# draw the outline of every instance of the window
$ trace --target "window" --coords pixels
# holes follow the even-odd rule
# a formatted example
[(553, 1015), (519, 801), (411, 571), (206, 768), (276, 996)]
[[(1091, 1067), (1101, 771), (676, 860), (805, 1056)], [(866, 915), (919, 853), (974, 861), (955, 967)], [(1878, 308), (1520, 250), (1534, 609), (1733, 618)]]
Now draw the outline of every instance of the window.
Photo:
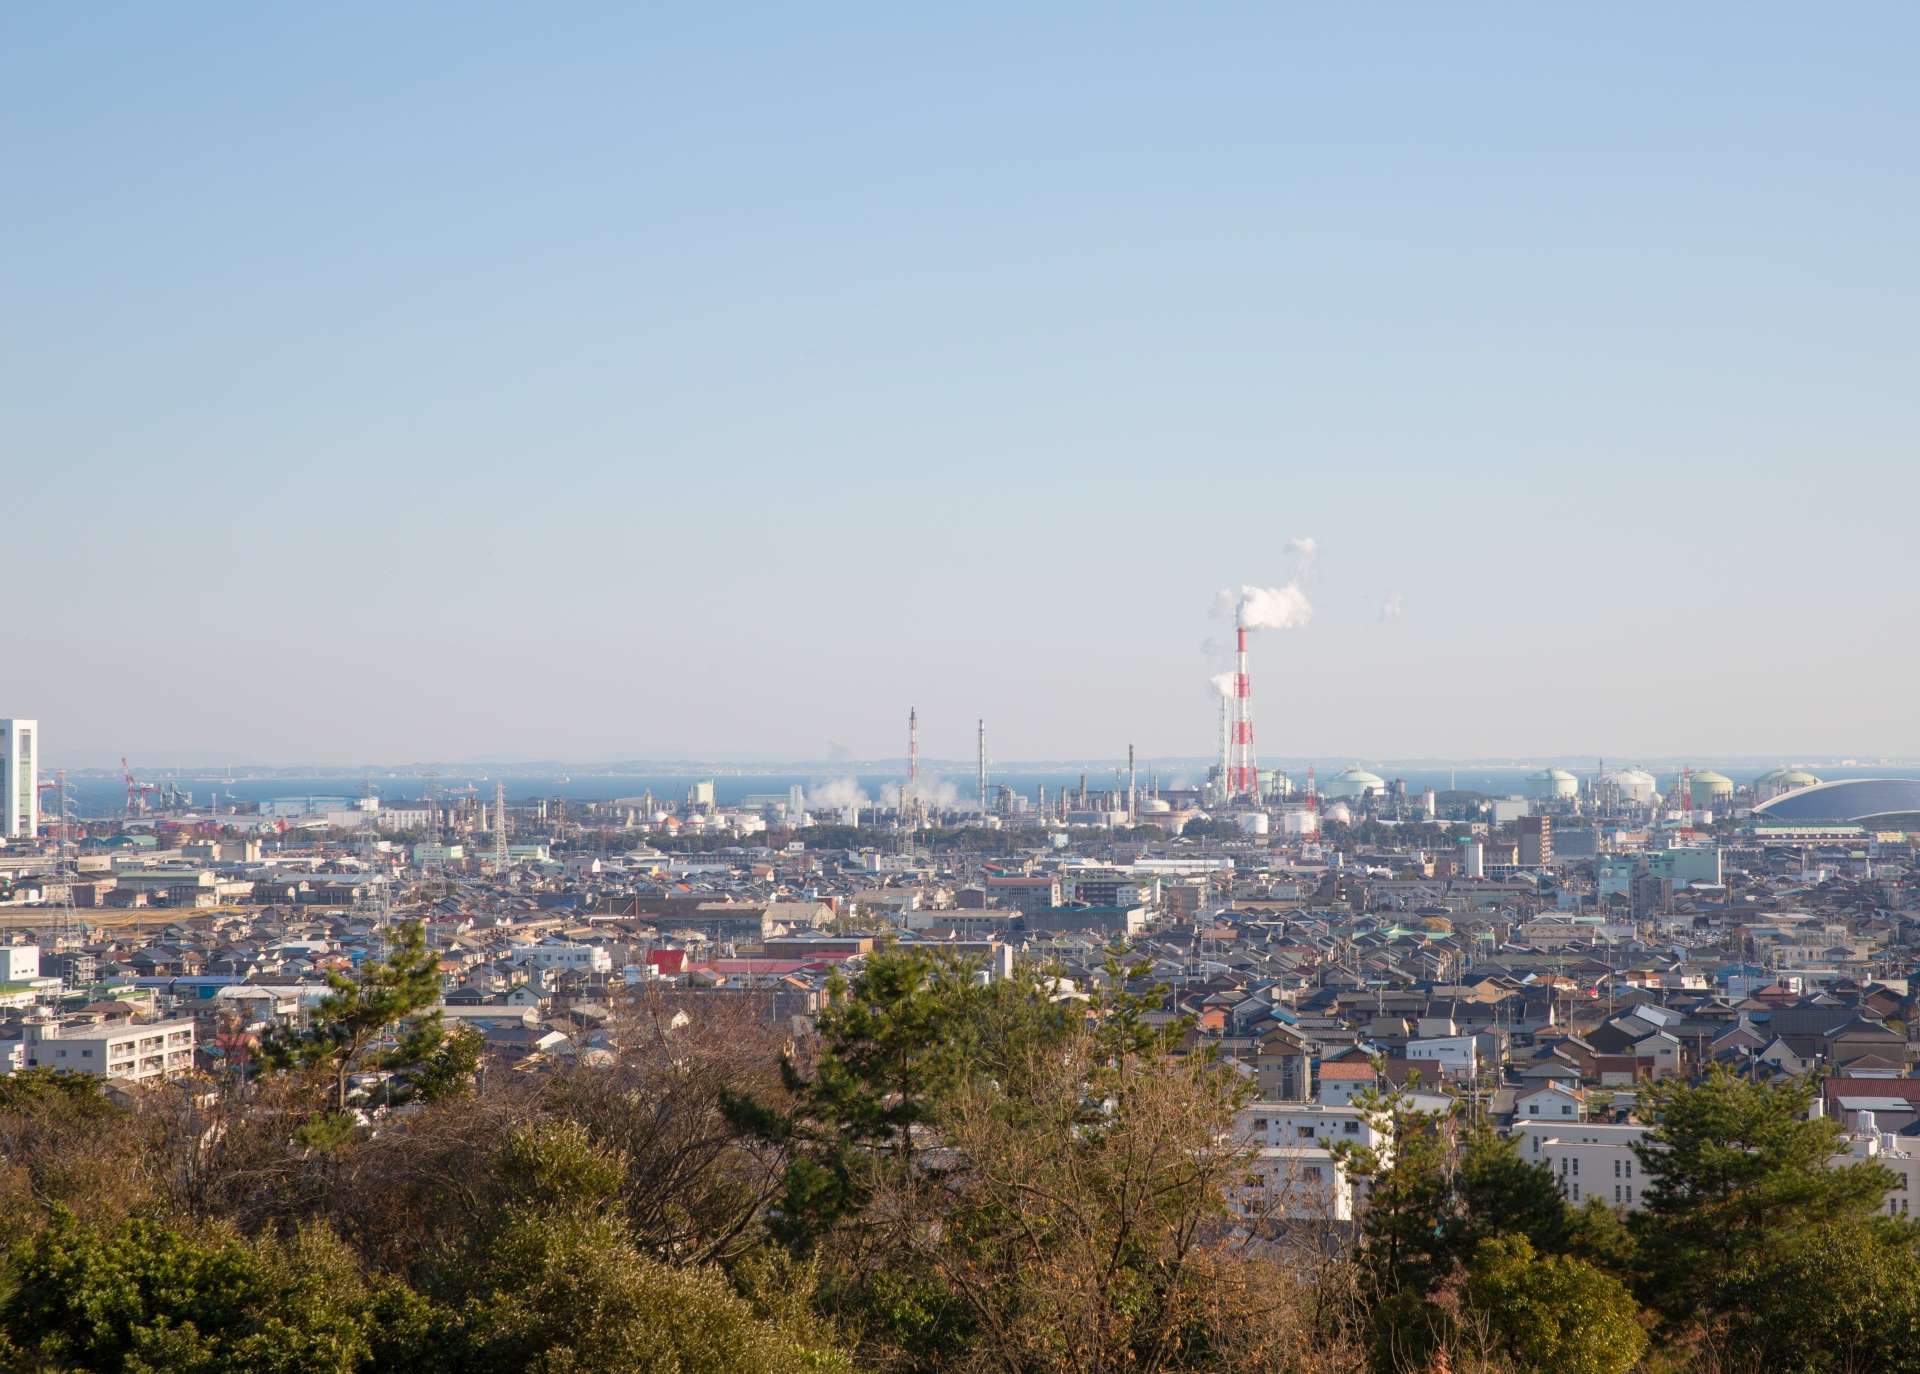
[(1578, 1203), (1581, 1199), (1580, 1190), (1580, 1184), (1574, 1183), (1572, 1189), (1572, 1200)]
[(1561, 1110), (1561, 1114), (1566, 1117), (1570, 1117), (1573, 1113), (1571, 1104), (1562, 1104)]
[(1620, 1184), (1614, 1185), (1614, 1200), (1617, 1205), (1622, 1201), (1622, 1190)]
[(1348, 1135), (1355, 1135), (1359, 1134), (1359, 1123), (1356, 1121), (1349, 1121), (1344, 1124), (1344, 1133)]
[(1576, 1156), (1572, 1161), (1572, 1172), (1575, 1177), (1578, 1177), (1580, 1170), (1579, 1166), (1580, 1162)]
[(1621, 1178), (1621, 1162), (1616, 1159), (1613, 1165), (1614, 1177)]
[(1312, 1139), (1314, 1136), (1314, 1127), (1311, 1125), (1302, 1125), (1297, 1128), (1298, 1136), (1303, 1139)]

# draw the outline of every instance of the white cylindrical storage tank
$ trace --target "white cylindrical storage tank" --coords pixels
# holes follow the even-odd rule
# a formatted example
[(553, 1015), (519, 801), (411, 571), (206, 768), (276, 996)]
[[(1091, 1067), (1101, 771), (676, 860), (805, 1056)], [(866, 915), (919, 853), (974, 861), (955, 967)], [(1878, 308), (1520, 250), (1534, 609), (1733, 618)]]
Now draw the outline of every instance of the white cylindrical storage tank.
[(1294, 837), (1310, 837), (1318, 834), (1319, 824), (1319, 813), (1315, 809), (1303, 807), (1286, 810), (1282, 815), (1282, 826), (1283, 834)]
[(1601, 775), (1600, 781), (1603, 786), (1610, 786), (1616, 789), (1621, 800), (1632, 804), (1643, 805), (1649, 804), (1657, 791), (1657, 782), (1653, 775), (1637, 768), (1610, 771)]
[(1243, 834), (1251, 836), (1267, 836), (1270, 832), (1270, 821), (1267, 813), (1257, 811), (1240, 814), (1237, 818), (1238, 825)]
[(1729, 777), (1712, 770), (1702, 770), (1692, 775), (1690, 789), (1695, 807), (1704, 807), (1732, 798), (1736, 786)]
[(1527, 796), (1534, 800), (1564, 800), (1573, 798), (1578, 794), (1579, 784), (1574, 774), (1560, 768), (1545, 768), (1525, 779)]
[(1357, 800), (1387, 792), (1387, 784), (1381, 777), (1364, 769), (1356, 767), (1342, 771), (1320, 788), (1321, 795), (1331, 799)]
[(1484, 847), (1480, 841), (1469, 839), (1461, 842), (1461, 865), (1463, 876), (1476, 879), (1485, 877), (1484, 860)]

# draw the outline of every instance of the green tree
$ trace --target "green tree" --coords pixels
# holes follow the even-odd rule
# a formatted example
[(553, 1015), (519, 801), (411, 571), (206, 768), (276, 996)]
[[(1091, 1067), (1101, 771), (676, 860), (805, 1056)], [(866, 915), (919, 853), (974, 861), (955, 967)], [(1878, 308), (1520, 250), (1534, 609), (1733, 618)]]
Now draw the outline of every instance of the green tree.
[(1881, 1221), (1828, 1224), (1794, 1235), (1760, 1257), (1730, 1285), (1727, 1295), (1730, 1314), (1726, 1346), (1735, 1363), (1787, 1374), (1911, 1374), (1920, 1368), (1920, 1267), (1910, 1229)]
[(1361, 1283), (1370, 1303), (1370, 1337), (1375, 1365), (1386, 1370), (1420, 1364), (1439, 1347), (1453, 1342), (1457, 1323), (1444, 1294), (1486, 1239), (1513, 1236), (1549, 1253), (1568, 1243), (1568, 1211), (1550, 1175), (1520, 1158), (1516, 1140), (1496, 1134), (1485, 1122), (1465, 1122), (1457, 1108), (1435, 1114), (1418, 1108), (1405, 1090), (1359, 1098), (1387, 1145), (1378, 1151), (1336, 1146), (1352, 1173), (1373, 1179), (1357, 1259)]
[(935, 1109), (975, 1075), (1017, 1076), (1029, 1070), (1033, 1045), (1063, 1042), (1071, 1025), (1067, 1010), (1048, 1001), (1034, 973), (982, 984), (969, 963), (920, 951), (877, 950), (851, 982), (836, 978), (828, 987), (828, 1005), (818, 1018), (819, 1047), (811, 1075), (803, 1073), (791, 1054), (783, 1060), (783, 1075), (792, 1105), (782, 1108), (748, 1097), (728, 1096), (725, 1109), (739, 1128), (787, 1147), (791, 1155), (775, 1227), (777, 1235), (797, 1249), (811, 1245), (824, 1229), (856, 1214), (880, 1176), (913, 1168), (921, 1136)]
[(152, 1206), (166, 1189), (168, 1171), (158, 1148), (162, 1134), (158, 1113), (137, 1113), (106, 1098), (103, 1078), (36, 1067), (0, 1077), (0, 1247), (24, 1238), (44, 1225), (52, 1207), (65, 1207), (87, 1224), (108, 1224)]
[(1520, 1158), (1517, 1140), (1499, 1134), (1484, 1122), (1465, 1123), (1456, 1111), (1429, 1114), (1412, 1106), (1407, 1094), (1398, 1091), (1371, 1100), (1373, 1124), (1390, 1143), (1380, 1152), (1341, 1148), (1352, 1172), (1375, 1179), (1362, 1229), (1362, 1258), (1378, 1289), (1429, 1294), (1472, 1257), (1482, 1240), (1515, 1234), (1549, 1254), (1565, 1247), (1569, 1236), (1569, 1212), (1550, 1174)]
[[(1131, 1054), (1115, 1059), (1092, 1027), (1065, 1045), (1034, 1050), (1037, 1062), (1010, 1094), (999, 1079), (978, 1078), (938, 1111), (939, 1140), (965, 1165), (898, 1179), (882, 1210), (891, 1223), (890, 1239), (934, 1281), (928, 1289), (959, 1308), (948, 1350), (924, 1343), (902, 1352), (925, 1367), (953, 1367), (952, 1350), (966, 1349), (973, 1367), (1025, 1371), (1136, 1371), (1221, 1369), (1220, 1356), (1268, 1304), (1267, 1284), (1254, 1300), (1232, 1253), (1209, 1242), (1227, 1225), (1226, 1189), (1247, 1173), (1246, 1152), (1232, 1142), (1230, 1125), (1243, 1091), (1236, 1073), (1202, 1058)], [(899, 1354), (877, 1350), (882, 1365)]]
[[(369, 960), (353, 975), (329, 973), (330, 994), (311, 1012), (307, 1027), (271, 1031), (262, 1044), (261, 1055), (269, 1067), (278, 1069), (309, 1068), (321, 1070), (332, 1076), (331, 1110), (345, 1114), (349, 1105), (348, 1079), (357, 1068), (425, 1066), (431, 1078), (433, 1061), (444, 1049), (447, 1034), (435, 1006), (441, 995), (437, 956), (426, 945), (423, 924), (411, 921), (394, 929), (392, 949), (385, 959)], [(380, 1053), (381, 1042), (395, 1040), (394, 1052)]]
[(1480, 1241), (1468, 1272), (1466, 1293), (1471, 1313), (1484, 1318), (1495, 1345), (1525, 1369), (1559, 1371), (1563, 1374), (1623, 1374), (1638, 1362), (1648, 1346), (1648, 1336), (1637, 1320), (1639, 1306), (1620, 1280), (1579, 1259), (1557, 1255), (1540, 1256), (1523, 1236), (1504, 1236)]
[(1894, 1176), (1871, 1161), (1829, 1167), (1844, 1151), (1844, 1133), (1836, 1121), (1808, 1115), (1815, 1091), (1812, 1082), (1753, 1083), (1715, 1067), (1698, 1086), (1672, 1079), (1643, 1088), (1638, 1106), (1642, 1118), (1657, 1123), (1633, 1148), (1648, 1179), (1642, 1210), (1632, 1217), (1643, 1297), (1674, 1323), (1712, 1322), (1729, 1314), (1733, 1283), (1798, 1234), (1832, 1224), (1864, 1220), (1876, 1213)]
[(618, 1150), (595, 1145), (584, 1128), (569, 1122), (546, 1122), (519, 1129), (507, 1141), (498, 1165), (517, 1197), (474, 1248), (459, 1256), (448, 1272), (451, 1286), (464, 1294), (453, 1362), (461, 1374), (668, 1374), (784, 1374), (788, 1371), (838, 1371), (852, 1368), (821, 1326), (804, 1321), (774, 1322), (762, 1319), (713, 1266), (673, 1268), (641, 1254), (616, 1212), (628, 1163)]
[(378, 1352), (387, 1368), (407, 1368), (419, 1352), (376, 1331), (390, 1321), (395, 1332), (425, 1335), (419, 1302), (395, 1286), (366, 1284), (345, 1247), (324, 1229), (306, 1229), (285, 1242), (267, 1240), (251, 1245), (218, 1230), (202, 1236), (147, 1219), (132, 1219), (107, 1232), (85, 1229), (64, 1213), (13, 1257), (15, 1286), (0, 1308), (0, 1322), (28, 1365), (125, 1374), (322, 1374), (371, 1368)]

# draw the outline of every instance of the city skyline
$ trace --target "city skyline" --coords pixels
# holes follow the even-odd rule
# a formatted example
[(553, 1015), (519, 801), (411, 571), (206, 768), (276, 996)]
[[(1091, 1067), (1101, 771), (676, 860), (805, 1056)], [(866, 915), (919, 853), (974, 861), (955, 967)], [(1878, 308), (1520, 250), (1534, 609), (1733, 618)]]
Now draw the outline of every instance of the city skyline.
[(893, 756), (917, 702), (929, 752), (966, 760), (981, 715), (1001, 757), (1211, 756), (1233, 629), (1209, 609), (1222, 589), (1299, 587), (1312, 617), (1251, 645), (1261, 756), (1920, 756), (1907, 514), (1920, 496), (1911, 395), (1917, 94), (1905, 70), (1920, 12), (1872, 4), (1831, 25), (1779, 4), (1651, 13), (1222, 10), (1203, 17), (1139, 10), (644, 13), (594, 4), (551, 15), (349, 6), (323, 11), (37, 9), (0, 19), (0, 99), (25, 210), (0, 225), (8, 315), (1, 385), (30, 612), (0, 666), (0, 705), (48, 723), (48, 763), (307, 759)]

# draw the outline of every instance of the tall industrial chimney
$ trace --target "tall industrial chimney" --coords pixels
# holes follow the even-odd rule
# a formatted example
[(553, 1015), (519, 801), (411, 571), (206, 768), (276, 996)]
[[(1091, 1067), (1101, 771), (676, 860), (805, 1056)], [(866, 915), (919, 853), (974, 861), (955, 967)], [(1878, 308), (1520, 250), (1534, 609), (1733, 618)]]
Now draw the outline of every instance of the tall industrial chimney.
[(983, 822), (988, 814), (987, 783), (987, 761), (984, 722), (982, 717), (978, 722), (977, 733), (977, 782), (979, 811)]
[(1246, 627), (1240, 624), (1237, 628), (1237, 641), (1232, 750), (1228, 793), (1233, 797), (1250, 797), (1256, 804), (1260, 799), (1258, 768), (1254, 750), (1250, 679)]
[(1126, 807), (1129, 825), (1137, 824), (1137, 802), (1135, 756), (1134, 745), (1130, 742), (1128, 752), (1128, 763)]
[(910, 707), (909, 724), (909, 767), (907, 785), (902, 800), (901, 810), (906, 817), (915, 818), (919, 807), (918, 766), (919, 751), (917, 717), (917, 707)]

